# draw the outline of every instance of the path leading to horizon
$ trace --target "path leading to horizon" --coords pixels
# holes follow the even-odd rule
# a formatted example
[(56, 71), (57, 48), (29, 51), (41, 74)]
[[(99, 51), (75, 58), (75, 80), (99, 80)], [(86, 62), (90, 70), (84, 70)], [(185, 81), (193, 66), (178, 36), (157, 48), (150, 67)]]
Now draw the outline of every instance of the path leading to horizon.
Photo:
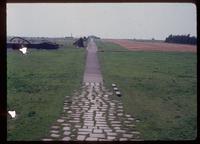
[(85, 69), (83, 82), (92, 82), (103, 83), (103, 79), (101, 74), (100, 67), (98, 60), (97, 53), (97, 47), (93, 39), (90, 39), (89, 44), (88, 42), (87, 52), (87, 56)]
[(84, 78), (82, 87), (78, 90), (71, 96), (66, 96), (64, 102), (63, 111), (60, 116), (53, 124), (50, 128), (49, 133), (41, 140), (45, 141), (53, 141), (51, 140), (60, 141), (60, 140), (67, 141), (129, 141), (136, 141), (141, 140), (140, 132), (137, 132), (136, 125), (139, 121), (134, 117), (124, 112), (123, 106), (122, 102), (114, 98), (115, 96), (112, 91), (107, 90), (103, 85), (103, 79), (101, 74), (99, 65), (97, 57), (97, 49), (96, 45), (92, 39), (88, 44), (87, 51), (87, 59), (85, 69)]

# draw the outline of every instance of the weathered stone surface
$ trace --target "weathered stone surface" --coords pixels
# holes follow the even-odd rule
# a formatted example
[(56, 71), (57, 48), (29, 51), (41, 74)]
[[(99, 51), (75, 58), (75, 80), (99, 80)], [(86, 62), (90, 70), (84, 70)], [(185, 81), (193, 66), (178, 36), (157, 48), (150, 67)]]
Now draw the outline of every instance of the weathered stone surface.
[(80, 128), (82, 126), (78, 125), (73, 126), (76, 128)]
[(83, 131), (92, 132), (92, 129), (88, 129), (82, 128), (83, 129), (78, 129), (79, 131)]
[(119, 127), (114, 127), (114, 129), (118, 130), (122, 128)]
[(111, 124), (116, 124), (117, 122), (117, 124), (121, 122), (119, 121), (111, 121)]
[(65, 126), (69, 126), (71, 124), (67, 123), (63, 123), (60, 125)]
[(112, 141), (108, 139), (105, 139), (99, 138), (98, 141)]
[(61, 123), (65, 121), (63, 119), (59, 119), (58, 118), (57, 122)]
[(52, 141), (54, 139), (45, 138), (43, 139), (41, 140), (43, 141)]
[(57, 138), (61, 136), (58, 134), (51, 134), (50, 136), (54, 138)]
[(124, 130), (116, 130), (116, 132), (123, 133), (127, 132)]
[(112, 132), (114, 130), (110, 129), (106, 129), (103, 131), (108, 132)]
[(62, 134), (66, 135), (70, 135), (72, 133), (69, 131), (64, 131), (64, 133)]
[(78, 135), (77, 140), (83, 141), (84, 139), (85, 141), (86, 136), (84, 135)]
[(78, 134), (83, 135), (81, 134), (86, 135), (91, 133), (92, 132), (83, 131), (79, 131)]
[(99, 139), (94, 137), (93, 137), (89, 137), (85, 140), (88, 141), (97, 141)]
[[(64, 111), (59, 118), (56, 123), (51, 128), (49, 133), (49, 137), (44, 138), (41, 140), (63, 140), (67, 141), (72, 140), (85, 141), (83, 140), (90, 141), (113, 141), (118, 140), (122, 141), (131, 140), (140, 140), (140, 133), (136, 131), (133, 131), (136, 126), (135, 123), (137, 120), (130, 115), (124, 114), (122, 103), (117, 100), (111, 99), (113, 93), (106, 92), (103, 86), (94, 83), (92, 87), (90, 84), (82, 86), (82, 91), (76, 93), (76, 95), (70, 97), (70, 99), (65, 100), (63, 109)], [(72, 101), (72, 103), (68, 102)]]
[(64, 141), (68, 141), (72, 139), (69, 137), (65, 137), (61, 139)]
[(63, 127), (63, 130), (70, 130), (70, 127)]
[(118, 133), (108, 132), (107, 135), (112, 136), (116, 136), (117, 134)]
[(55, 129), (59, 129), (59, 126), (53, 126), (50, 128)]
[(94, 126), (94, 123), (84, 123), (84, 125), (89, 126)]
[(105, 134), (96, 134), (90, 133), (90, 137), (101, 138), (105, 138)]
[(133, 136), (133, 134), (123, 134), (123, 137), (130, 138), (134, 137)]
[(119, 141), (127, 141), (129, 139), (125, 138), (120, 138)]
[(109, 136), (108, 136), (107, 139), (109, 140), (113, 140), (117, 137)]
[(52, 130), (49, 132), (54, 133), (59, 133), (59, 131), (57, 130)]
[(93, 133), (103, 133), (103, 130), (101, 129), (93, 129)]

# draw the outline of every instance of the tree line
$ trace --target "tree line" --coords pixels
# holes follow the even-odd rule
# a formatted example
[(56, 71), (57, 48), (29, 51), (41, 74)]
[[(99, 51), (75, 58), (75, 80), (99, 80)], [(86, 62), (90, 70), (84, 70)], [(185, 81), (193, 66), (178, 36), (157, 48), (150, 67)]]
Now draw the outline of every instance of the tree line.
[(197, 41), (197, 38), (193, 36), (190, 36), (190, 34), (186, 35), (172, 35), (172, 34), (168, 36), (165, 40), (165, 42), (172, 43), (188, 44), (196, 45)]

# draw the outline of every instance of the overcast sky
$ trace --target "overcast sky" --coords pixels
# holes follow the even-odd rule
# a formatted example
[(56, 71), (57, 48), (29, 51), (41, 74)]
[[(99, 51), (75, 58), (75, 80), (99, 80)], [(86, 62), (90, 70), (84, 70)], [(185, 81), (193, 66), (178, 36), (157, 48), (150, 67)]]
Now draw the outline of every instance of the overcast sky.
[(76, 37), (81, 36), (95, 35), (104, 38), (125, 38), (148, 39), (154, 38), (157, 39), (165, 39), (170, 34), (190, 34), (195, 36), (197, 35), (196, 28), (196, 7), (192, 4), (176, 3), (172, 4), (162, 3), (95, 3), (69, 3), (67, 4), (7, 4), (7, 35), (19, 36), (42, 37), (63, 37), (72, 35)]

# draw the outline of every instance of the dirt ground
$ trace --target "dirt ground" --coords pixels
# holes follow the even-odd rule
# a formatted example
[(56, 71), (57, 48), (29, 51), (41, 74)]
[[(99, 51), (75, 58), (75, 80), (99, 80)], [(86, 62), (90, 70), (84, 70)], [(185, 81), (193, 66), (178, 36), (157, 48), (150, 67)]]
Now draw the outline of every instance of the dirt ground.
[(161, 42), (140, 42), (128, 40), (114, 39), (105, 39), (106, 41), (115, 43), (121, 45), (123, 47), (129, 49), (127, 50), (138, 51), (170, 51), (187, 52), (192, 52), (196, 53), (197, 51), (197, 46), (195, 45), (178, 44), (167, 43)]

